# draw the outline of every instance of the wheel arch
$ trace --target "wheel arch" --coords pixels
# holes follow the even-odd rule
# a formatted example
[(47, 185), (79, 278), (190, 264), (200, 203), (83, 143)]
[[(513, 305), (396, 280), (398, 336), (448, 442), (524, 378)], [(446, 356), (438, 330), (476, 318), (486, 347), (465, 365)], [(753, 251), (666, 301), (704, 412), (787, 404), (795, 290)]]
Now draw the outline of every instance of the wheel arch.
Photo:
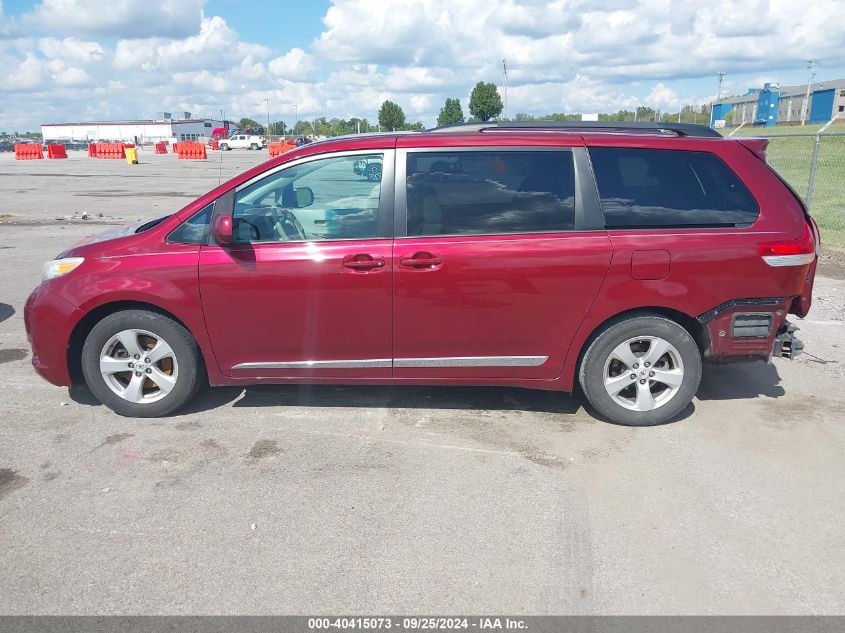
[(605, 319), (594, 327), (579, 348), (576, 360), (573, 366), (573, 386), (578, 387), (577, 377), (581, 369), (581, 364), (584, 356), (591, 343), (603, 332), (617, 323), (632, 318), (640, 316), (659, 316), (669, 319), (682, 327), (691, 335), (703, 356), (710, 345), (708, 329), (694, 317), (679, 310), (662, 306), (643, 306), (622, 311)]
[(119, 300), (98, 305), (87, 312), (77, 323), (74, 327), (69, 338), (67, 352), (67, 366), (73, 384), (78, 385), (84, 382), (81, 359), (83, 346), (88, 335), (96, 324), (109, 315), (126, 310), (144, 310), (157, 313), (172, 319), (187, 330), (194, 338), (200, 348), (206, 371), (212, 366), (199, 337), (183, 320), (173, 313), (157, 305), (148, 302), (137, 300)]

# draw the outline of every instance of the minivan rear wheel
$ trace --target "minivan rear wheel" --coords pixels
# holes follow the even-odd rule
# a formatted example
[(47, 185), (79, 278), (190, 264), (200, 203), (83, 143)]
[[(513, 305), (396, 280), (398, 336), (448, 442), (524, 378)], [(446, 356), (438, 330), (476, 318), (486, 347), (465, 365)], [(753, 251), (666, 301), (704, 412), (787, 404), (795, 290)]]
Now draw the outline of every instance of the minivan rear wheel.
[(673, 419), (688, 407), (699, 386), (702, 366), (701, 354), (695, 341), (686, 329), (670, 319), (655, 315), (632, 316), (612, 323), (593, 339), (584, 355), (579, 372), (579, 379), (584, 395), (597, 412), (612, 422), (632, 426), (650, 426), (664, 423)]
[(198, 346), (189, 332), (173, 319), (158, 313), (144, 310), (126, 310), (109, 315), (94, 326), (85, 341), (82, 352), (82, 368), (86, 383), (91, 391), (101, 402), (120, 415), (136, 417), (157, 417), (170, 414), (182, 407), (192, 398), (205, 379), (204, 367)]

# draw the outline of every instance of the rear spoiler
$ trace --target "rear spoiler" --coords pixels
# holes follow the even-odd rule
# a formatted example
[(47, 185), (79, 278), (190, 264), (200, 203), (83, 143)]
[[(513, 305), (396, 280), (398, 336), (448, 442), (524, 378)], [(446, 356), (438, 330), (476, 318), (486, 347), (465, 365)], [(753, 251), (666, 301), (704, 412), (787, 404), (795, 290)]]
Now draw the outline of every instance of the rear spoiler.
[(766, 162), (766, 152), (769, 142), (769, 138), (743, 138), (741, 139), (735, 139), (737, 141), (748, 149), (764, 162)]

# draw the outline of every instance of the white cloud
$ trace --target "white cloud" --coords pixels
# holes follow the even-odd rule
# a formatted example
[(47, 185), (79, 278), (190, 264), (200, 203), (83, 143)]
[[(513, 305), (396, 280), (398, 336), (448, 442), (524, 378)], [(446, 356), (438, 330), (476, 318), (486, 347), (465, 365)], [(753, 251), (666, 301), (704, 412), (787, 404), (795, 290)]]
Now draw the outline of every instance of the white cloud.
[(251, 55), (265, 58), (270, 52), (268, 48), (260, 45), (241, 42), (237, 33), (219, 16), (201, 19), (198, 33), (182, 39), (151, 38), (141, 39), (124, 39), (117, 42), (113, 61), (115, 68), (122, 70), (163, 71), (180, 70), (218, 70), (238, 65)]
[(664, 108), (680, 109), (681, 102), (676, 91), (668, 87), (662, 83), (658, 83), (649, 93), (646, 97), (645, 102), (651, 105), (655, 105)]
[(764, 78), (791, 84), (782, 76), (786, 68), (802, 69), (807, 58), (819, 58), (819, 79), (830, 79), (845, 57), (845, 21), (832, 19), (827, 1), (805, 0), (797, 13), (791, 0), (714, 1), (709, 4), (674, 2), (670, 11), (662, 0), (334, 0), (323, 18), (323, 29), (309, 47), (278, 47), (286, 40), (268, 30), (269, 47), (245, 40), (223, 17), (203, 13), (206, 0), (111, 0), (105, 8), (101, 0), (42, 0), (30, 13), (6, 19), (0, 0), (0, 88), (5, 125), (33, 126), (45, 119), (148, 117), (161, 110), (214, 115), (224, 108), (229, 116), (264, 117), (268, 98), (272, 117), (292, 120), (296, 103), (300, 118), (361, 116), (374, 120), (380, 103), (388, 98), (401, 104), (409, 118), (432, 124), (446, 97), (459, 97), (468, 113), (468, 94), (478, 80), (502, 83), (502, 59), (507, 58), (509, 82), (508, 113), (597, 112), (647, 105), (669, 110), (706, 101), (715, 93), (715, 72), (728, 72), (723, 93), (740, 92)]
[(0, 82), (4, 89), (8, 91), (25, 91), (36, 87), (42, 83), (46, 64), (31, 53), (27, 53), (23, 61), (14, 69), (9, 73), (5, 79)]
[(294, 48), (283, 55), (276, 57), (269, 62), (268, 69), (273, 76), (292, 80), (302, 80), (306, 81), (312, 79), (317, 67), (314, 57), (310, 55), (300, 48)]
[(89, 41), (83, 41), (73, 37), (68, 37), (61, 40), (51, 37), (48, 37), (39, 39), (38, 48), (47, 58), (57, 58), (84, 63), (88, 63), (97, 60), (102, 59), (105, 55), (103, 48), (97, 42)]
[(28, 23), (55, 33), (68, 33), (114, 37), (147, 37), (151, 36), (184, 37), (194, 32), (199, 25), (205, 0), (110, 0), (106, 3), (101, 0), (43, 0), (26, 19)]

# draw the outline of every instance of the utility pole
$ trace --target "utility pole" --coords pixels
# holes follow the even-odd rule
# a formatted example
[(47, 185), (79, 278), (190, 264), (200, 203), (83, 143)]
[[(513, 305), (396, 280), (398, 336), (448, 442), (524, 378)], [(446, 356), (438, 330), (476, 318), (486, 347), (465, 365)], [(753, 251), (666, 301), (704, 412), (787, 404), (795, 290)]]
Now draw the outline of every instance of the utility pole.
[(710, 127), (713, 127), (715, 121), (714, 116), (716, 103), (721, 99), (722, 85), (725, 74), (722, 70), (717, 73), (717, 93), (716, 98), (711, 104), (710, 123)]
[(809, 111), (809, 101), (812, 82), (816, 74), (815, 70), (816, 60), (808, 60), (807, 65), (807, 70), (809, 71), (809, 75), (806, 93), (802, 108), (801, 125), (805, 125), (806, 118)]
[(295, 135), (296, 133), (296, 128), (298, 121), (298, 104), (294, 103), (296, 104), (293, 104), (295, 109), (295, 116), (294, 129), (293, 131)]
[(264, 101), (266, 105), (267, 121), (267, 136), (271, 135), (270, 134), (270, 119), (269, 102), (269, 98), (264, 98)]
[(502, 62), (503, 66), (504, 88), (504, 119), (508, 119), (508, 82), (506, 61), (503, 57)]

